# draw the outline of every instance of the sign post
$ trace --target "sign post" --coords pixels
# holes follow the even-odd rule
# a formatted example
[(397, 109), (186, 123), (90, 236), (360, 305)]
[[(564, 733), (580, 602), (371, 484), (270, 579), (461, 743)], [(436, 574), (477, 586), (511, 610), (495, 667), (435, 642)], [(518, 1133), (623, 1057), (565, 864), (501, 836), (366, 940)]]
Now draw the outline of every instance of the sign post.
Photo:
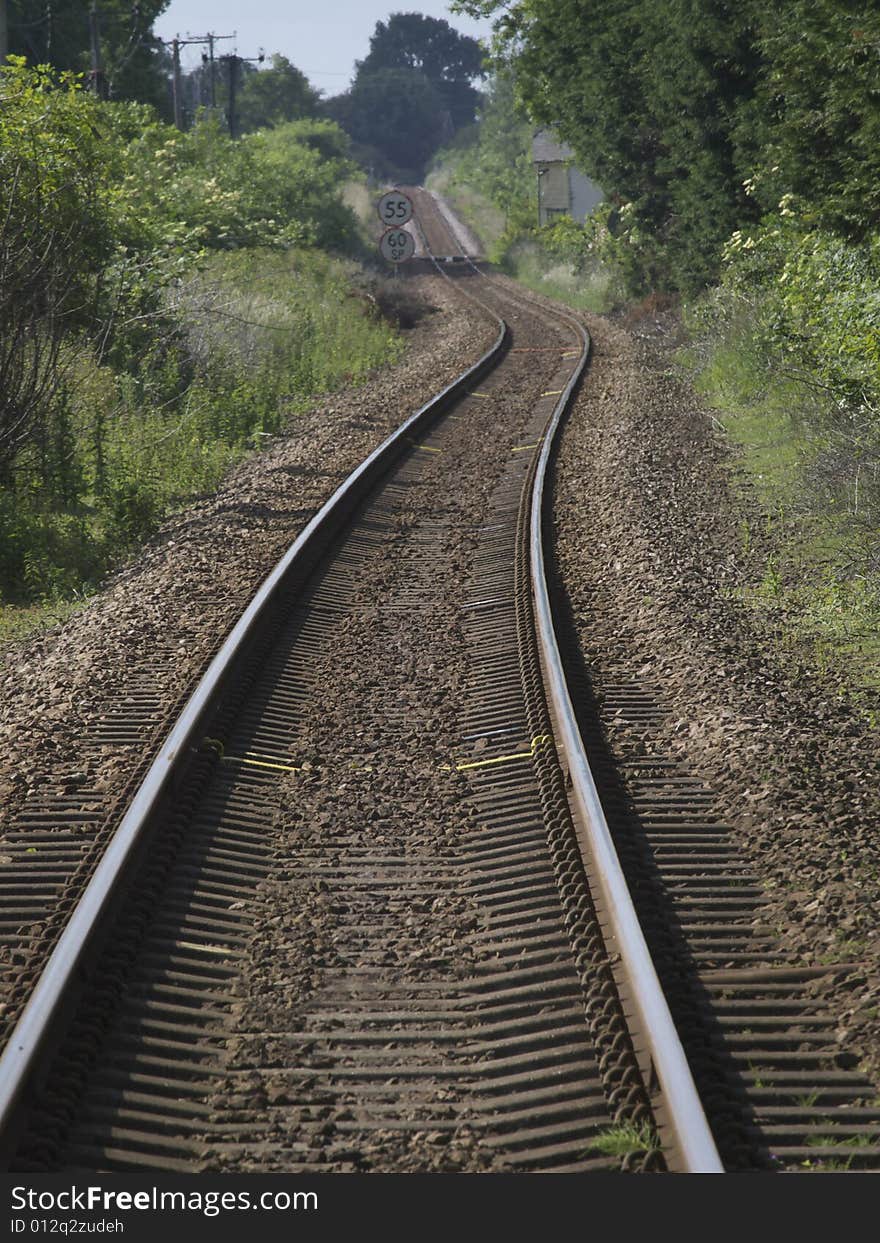
[(393, 190), (384, 194), (378, 201), (377, 208), (380, 219), (386, 228), (403, 226), (412, 219), (413, 211), (413, 205), (411, 199), (401, 191)]
[(386, 230), (379, 242), (380, 255), (388, 261), (397, 264), (407, 261), (412, 258), (415, 252), (415, 239), (410, 232), (402, 228), (394, 228)]
[(393, 190), (384, 194), (378, 201), (377, 208), (380, 219), (386, 228), (379, 242), (380, 253), (385, 260), (395, 265), (395, 276), (399, 275), (399, 264), (411, 259), (415, 252), (415, 237), (404, 227), (413, 217), (413, 205), (411, 199), (401, 191)]

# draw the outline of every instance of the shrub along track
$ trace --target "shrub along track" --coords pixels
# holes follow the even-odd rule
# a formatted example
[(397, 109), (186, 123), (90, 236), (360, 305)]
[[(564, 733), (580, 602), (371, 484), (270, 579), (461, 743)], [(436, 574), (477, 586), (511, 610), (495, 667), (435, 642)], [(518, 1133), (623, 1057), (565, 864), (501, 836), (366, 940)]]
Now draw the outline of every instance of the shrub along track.
[(232, 690), (228, 688), (146, 855), (13, 1158), (16, 1167), (132, 1170), (460, 1170), (661, 1168), (664, 1160), (651, 1137), (651, 1112), (593, 911), (552, 743), (528, 615), (527, 488), (541, 434), (580, 352), (576, 336), (564, 320), (520, 305), (511, 314), (513, 343), (497, 368), (472, 386), (428, 434), (422, 432), (309, 576), (286, 583)]

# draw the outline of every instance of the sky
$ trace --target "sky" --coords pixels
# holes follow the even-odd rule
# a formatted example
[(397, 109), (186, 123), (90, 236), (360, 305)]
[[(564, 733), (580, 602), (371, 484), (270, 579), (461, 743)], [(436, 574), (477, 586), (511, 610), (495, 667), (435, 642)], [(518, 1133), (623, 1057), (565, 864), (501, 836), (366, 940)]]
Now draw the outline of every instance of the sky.
[[(416, 12), (448, 21), (455, 29), (474, 38), (489, 37), (492, 23), (450, 14), (446, 0), (306, 0), (250, 0), (243, 5), (235, 0), (173, 0), (154, 24), (154, 32), (163, 39), (207, 34), (236, 35), (236, 39), (215, 43), (215, 55), (233, 51), (244, 57), (280, 52), (307, 76), (313, 86), (332, 96), (347, 89), (354, 71), (354, 60), (365, 58), (377, 20), (386, 21), (391, 12)], [(204, 47), (193, 45), (181, 49), (181, 63), (185, 70), (199, 64)]]

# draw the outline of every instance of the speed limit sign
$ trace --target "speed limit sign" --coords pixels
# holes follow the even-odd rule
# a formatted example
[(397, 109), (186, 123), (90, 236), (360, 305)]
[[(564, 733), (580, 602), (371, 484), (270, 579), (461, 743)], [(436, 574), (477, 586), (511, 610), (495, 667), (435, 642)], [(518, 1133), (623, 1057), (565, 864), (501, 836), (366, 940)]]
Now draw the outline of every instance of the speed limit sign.
[(379, 247), (381, 255), (389, 262), (398, 263), (404, 262), (412, 258), (415, 252), (415, 240), (412, 234), (403, 228), (392, 228), (385, 231), (380, 240)]
[(377, 206), (379, 216), (384, 226), (402, 226), (411, 220), (413, 213), (413, 204), (409, 197), (400, 191), (395, 190), (385, 193), (379, 200)]

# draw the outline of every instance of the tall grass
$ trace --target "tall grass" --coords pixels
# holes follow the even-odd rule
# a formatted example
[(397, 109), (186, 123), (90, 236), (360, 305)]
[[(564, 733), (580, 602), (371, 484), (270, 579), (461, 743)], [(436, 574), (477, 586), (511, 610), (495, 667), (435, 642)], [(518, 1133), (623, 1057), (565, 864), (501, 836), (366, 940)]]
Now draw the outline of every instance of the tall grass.
[(577, 309), (595, 313), (606, 313), (618, 302), (618, 285), (613, 271), (598, 261), (588, 265), (582, 265), (550, 251), (541, 243), (540, 235), (519, 237), (508, 246), (501, 259), (502, 269), (525, 286), (549, 298), (555, 299)]
[(9, 609), (70, 600), (93, 588), (118, 561), (156, 529), (166, 514), (215, 489), (229, 467), (295, 420), (297, 410), (314, 394), (361, 381), (370, 370), (397, 357), (401, 344), (392, 327), (375, 314), (356, 286), (364, 279), (356, 265), (314, 250), (217, 252), (199, 269), (170, 289), (146, 336), (102, 357), (86, 342), (66, 342), (65, 383), (45, 421), (45, 430), (16, 461), (15, 469), (0, 491), (0, 602), (0, 629), (14, 625)]
[[(859, 447), (845, 439), (841, 429), (847, 408), (795, 354), (768, 335), (763, 317), (752, 312), (738, 292), (723, 288), (709, 292), (686, 316), (691, 342), (679, 352), (679, 360), (716, 412), (719, 423), (738, 449), (736, 481), (744, 478), (765, 512), (763, 536), (768, 537), (766, 558), (742, 590), (743, 599), (795, 655), (818, 668), (834, 670), (854, 690), (880, 687), (880, 532), (877, 528), (876, 480), (872, 478), (873, 440)], [(747, 551), (754, 537), (746, 522), (742, 534)], [(857, 485), (860, 473), (865, 476), (864, 499), (859, 501)]]

